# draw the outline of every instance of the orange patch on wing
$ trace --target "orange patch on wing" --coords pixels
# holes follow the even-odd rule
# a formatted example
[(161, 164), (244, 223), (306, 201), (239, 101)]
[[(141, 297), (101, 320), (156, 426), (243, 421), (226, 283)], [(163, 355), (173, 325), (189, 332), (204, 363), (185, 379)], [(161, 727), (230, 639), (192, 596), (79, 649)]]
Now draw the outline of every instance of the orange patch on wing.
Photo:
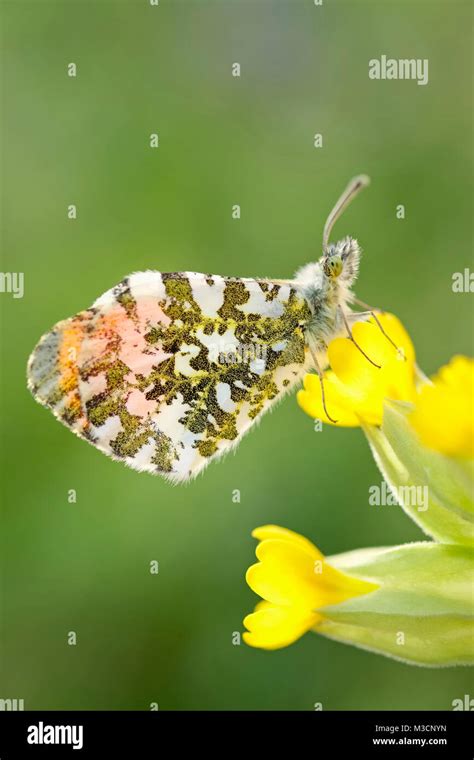
[[(82, 324), (75, 319), (70, 321), (62, 331), (62, 337), (59, 350), (58, 361), (60, 376), (59, 384), (62, 391), (68, 396), (66, 406), (69, 413), (78, 418), (82, 417), (82, 405), (78, 387), (79, 380), (78, 357), (82, 342), (84, 331)], [(81, 420), (83, 428), (87, 427), (88, 423), (85, 418)]]
[(77, 361), (82, 341), (83, 333), (82, 325), (73, 319), (63, 330), (58, 359), (60, 375), (60, 386), (63, 391), (67, 393), (77, 388), (79, 374)]

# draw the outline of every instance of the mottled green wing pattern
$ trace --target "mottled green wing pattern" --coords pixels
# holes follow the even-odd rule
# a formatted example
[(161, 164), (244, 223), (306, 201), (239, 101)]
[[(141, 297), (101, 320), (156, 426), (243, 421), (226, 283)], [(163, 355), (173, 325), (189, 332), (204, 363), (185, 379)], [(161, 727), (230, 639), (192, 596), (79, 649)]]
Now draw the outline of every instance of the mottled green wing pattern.
[(229, 450), (271, 404), (300, 379), (304, 371), (306, 356), (304, 331), (311, 314), (307, 302), (293, 284), (266, 280), (232, 278), (194, 273), (164, 273), (149, 271), (134, 273), (98, 299), (91, 308), (56, 325), (39, 343), (29, 361), (29, 386), (39, 402), (50, 407), (59, 419), (106, 453), (140, 471), (158, 473), (178, 481), (194, 476), (212, 459)]

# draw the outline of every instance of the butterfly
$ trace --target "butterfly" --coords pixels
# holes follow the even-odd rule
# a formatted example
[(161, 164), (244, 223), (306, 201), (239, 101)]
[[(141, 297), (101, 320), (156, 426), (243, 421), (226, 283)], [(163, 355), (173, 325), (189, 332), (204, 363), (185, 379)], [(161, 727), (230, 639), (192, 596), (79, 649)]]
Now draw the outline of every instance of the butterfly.
[(355, 239), (347, 237), (333, 245), (328, 242), (333, 224), (354, 196), (368, 184), (368, 178), (360, 175), (351, 181), (328, 217), (323, 234), (323, 253), (319, 260), (299, 268), (293, 280), (226, 277), (192, 272), (164, 273), (157, 271), (135, 272), (98, 298), (91, 307), (55, 325), (38, 343), (28, 361), (28, 386), (38, 402), (50, 408), (54, 415), (76, 434), (116, 460), (120, 460), (136, 470), (159, 474), (174, 482), (186, 481), (197, 474), (212, 460), (230, 450), (276, 401), (293, 388), (310, 369), (319, 373), (324, 398), (322, 371), (327, 365), (326, 349), (331, 339), (344, 333), (351, 337), (350, 325), (369, 312), (354, 312), (348, 307), (355, 299), (350, 289), (356, 278), (361, 250)]

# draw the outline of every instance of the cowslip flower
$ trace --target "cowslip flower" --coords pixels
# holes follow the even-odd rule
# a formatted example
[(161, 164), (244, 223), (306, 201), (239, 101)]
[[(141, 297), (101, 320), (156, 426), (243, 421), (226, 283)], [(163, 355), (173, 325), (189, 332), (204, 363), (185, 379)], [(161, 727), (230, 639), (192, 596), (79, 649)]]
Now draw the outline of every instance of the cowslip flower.
[(441, 368), (435, 376), (431, 378), (431, 383), (425, 383), (420, 389), (417, 395), (415, 408), (409, 416), (409, 420), (424, 445), (447, 456), (455, 457), (463, 460), (474, 459), (474, 359), (459, 355), (452, 358), (449, 364)]
[(244, 634), (244, 639), (249, 645), (272, 649), (288, 645), (319, 623), (322, 617), (317, 610), (327, 605), (337, 604), (360, 594), (368, 593), (377, 587), (373, 584), (345, 575), (328, 564), (319, 550), (306, 538), (279, 526), (267, 525), (254, 530), (252, 535), (260, 541), (255, 552), (259, 562), (248, 569), (246, 579), (249, 586), (265, 600), (254, 613), (245, 617), (244, 624), (250, 632)]
[[(329, 344), (328, 355), (331, 368), (325, 375), (326, 406), (337, 421), (337, 426), (359, 426), (363, 429), (379, 468), (397, 500), (413, 520), (432, 538), (448, 543), (474, 544), (474, 361), (465, 357), (456, 357), (429, 381), (416, 367), (414, 346), (400, 322), (394, 315), (382, 314), (378, 316), (382, 329), (374, 322), (355, 324), (353, 332), (355, 339), (371, 359), (382, 365), (380, 369), (372, 365), (349, 339), (339, 338)], [(325, 416), (319, 379), (316, 375), (305, 375), (304, 389), (298, 392), (298, 403), (307, 414), (332, 424)], [(428, 496), (418, 503), (413, 496), (422, 492)], [(388, 334), (395, 346), (386, 338)]]
[(246, 643), (253, 647), (271, 650), (288, 646), (309, 631), (413, 664), (436, 666), (473, 663), (474, 657), (472, 642), (474, 634), (472, 591), (474, 576), (473, 550), (465, 547), (423, 542), (396, 547), (364, 549), (324, 558), (320, 551), (305, 537), (279, 526), (267, 525), (256, 529), (252, 535), (259, 540), (256, 552), (259, 562), (248, 569), (246, 577), (247, 583), (264, 600), (243, 620), (247, 631), (243, 636)]
[[(311, 417), (341, 427), (357, 427), (363, 420), (366, 424), (381, 425), (383, 416), (383, 405), (386, 398), (408, 401), (414, 401), (416, 394), (416, 376), (415, 353), (410, 337), (396, 316), (385, 313), (377, 316), (382, 330), (372, 318), (367, 322), (356, 322), (352, 329), (354, 339), (380, 368), (370, 362), (349, 338), (338, 338), (330, 342), (328, 349), (328, 358), (331, 369), (324, 374), (324, 382), (327, 408), (336, 422), (331, 422), (327, 417), (323, 407), (319, 377), (314, 374), (306, 374), (304, 378), (304, 388), (298, 392), (297, 399), (300, 406)], [(386, 338), (388, 334), (397, 348)]]

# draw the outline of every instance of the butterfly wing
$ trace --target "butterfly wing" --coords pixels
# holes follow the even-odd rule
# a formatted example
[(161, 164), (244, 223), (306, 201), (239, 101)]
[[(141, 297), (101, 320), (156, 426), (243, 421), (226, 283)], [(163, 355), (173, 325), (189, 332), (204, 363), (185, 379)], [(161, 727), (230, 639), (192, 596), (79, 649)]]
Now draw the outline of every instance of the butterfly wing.
[(306, 358), (304, 328), (311, 314), (307, 302), (291, 284), (263, 280), (231, 278), (193, 273), (164, 273), (149, 271), (134, 273), (98, 299), (91, 308), (61, 322), (41, 339), (31, 356), (28, 367), (28, 384), (36, 400), (52, 409), (55, 416), (102, 451), (138, 470), (161, 474), (175, 481), (187, 480), (198, 472), (212, 459), (229, 450), (272, 403), (295, 384), (303, 374)]

